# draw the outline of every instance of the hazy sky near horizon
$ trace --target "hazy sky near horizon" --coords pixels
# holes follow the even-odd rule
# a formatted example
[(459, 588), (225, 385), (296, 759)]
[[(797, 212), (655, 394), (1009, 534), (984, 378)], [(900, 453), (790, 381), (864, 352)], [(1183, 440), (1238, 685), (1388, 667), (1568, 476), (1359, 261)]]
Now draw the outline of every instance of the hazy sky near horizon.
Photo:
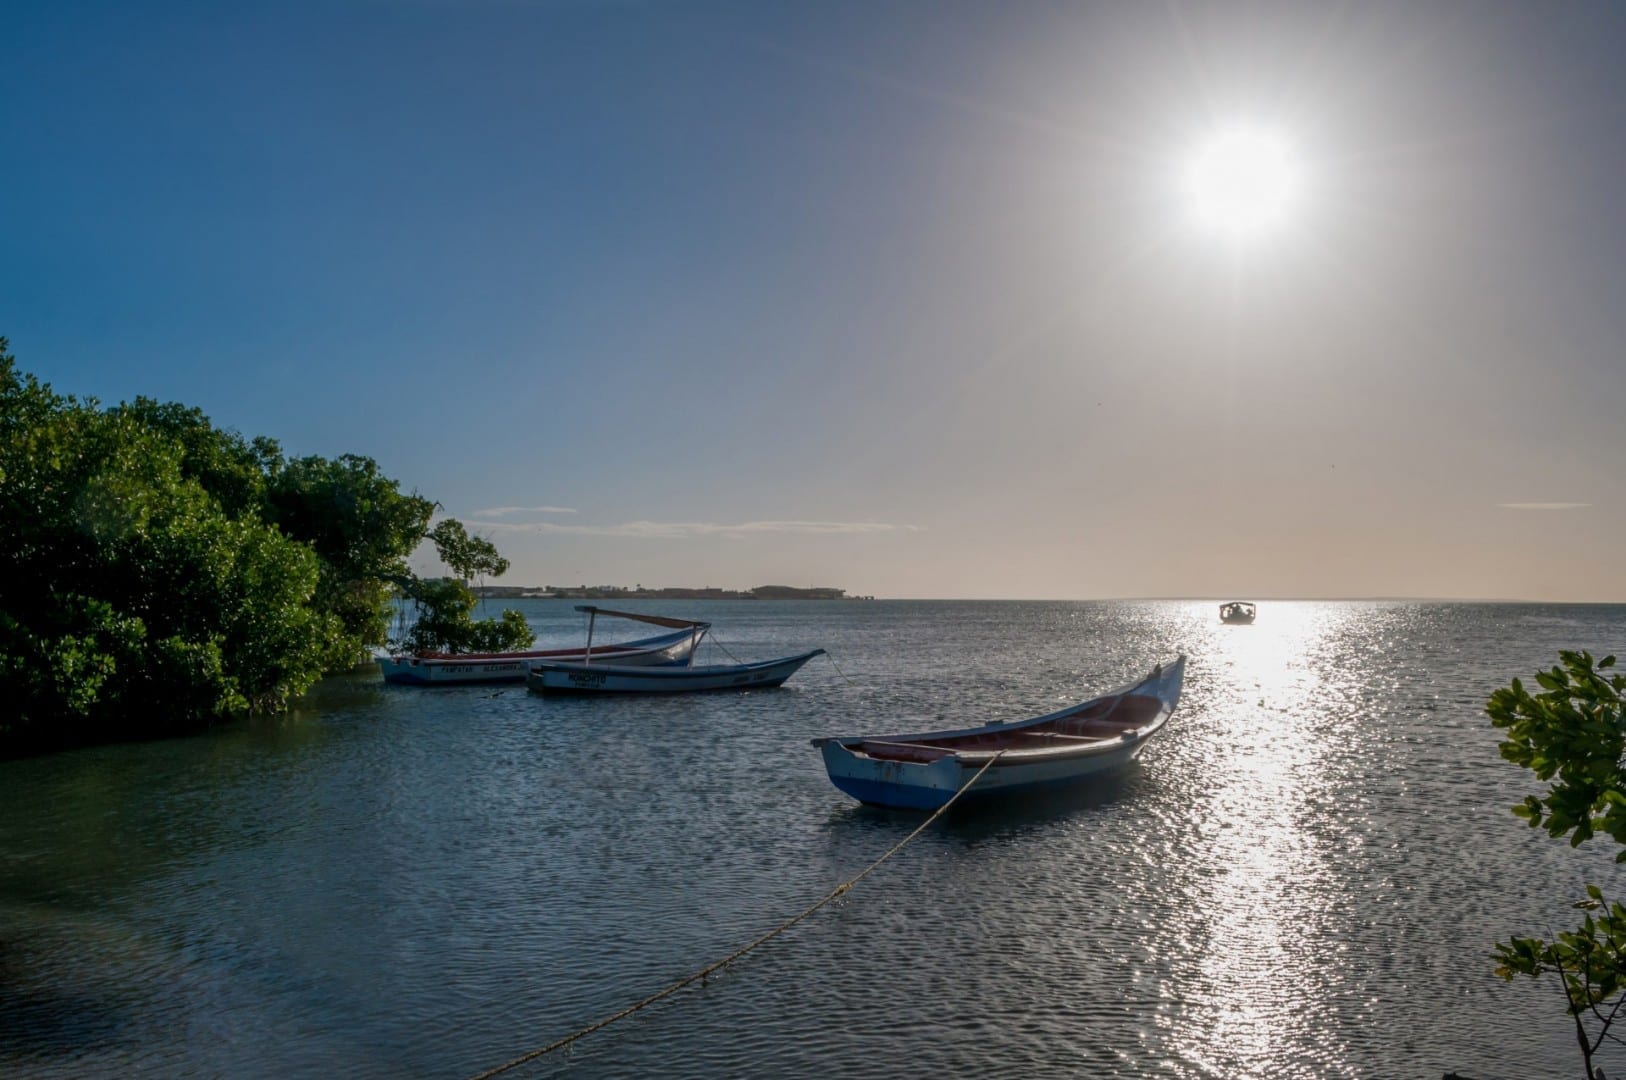
[[(127, 4), (16, 0), (0, 8), (0, 325), (21, 365), (64, 391), (112, 402), (142, 394), (200, 406), (217, 424), (278, 438), (290, 453), (363, 453), (504, 549), (513, 584), (834, 585), (873, 595), (966, 597), (1365, 596), (1626, 600), (1626, 91), (1626, 7), (1615, 3), (735, 3), (443, 0)], [(1182, 185), (1205, 139), (1241, 124), (1276, 132), (1299, 164), (1298, 196), (1274, 229), (1241, 242), (1195, 223)]]

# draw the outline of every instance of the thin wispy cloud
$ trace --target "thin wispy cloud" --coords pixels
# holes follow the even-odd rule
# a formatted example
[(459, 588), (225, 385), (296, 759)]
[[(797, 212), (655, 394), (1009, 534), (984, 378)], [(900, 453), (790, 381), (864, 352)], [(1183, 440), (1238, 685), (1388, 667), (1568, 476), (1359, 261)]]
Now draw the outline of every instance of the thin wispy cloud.
[(470, 513), (477, 517), (499, 517), (524, 513), (561, 514), (573, 514), (578, 513), (577, 509), (555, 506), (544, 505), (531, 507), (513, 506), (502, 506), (475, 510)]
[(1528, 503), (1499, 503), (1497, 507), (1516, 510), (1541, 511), (1560, 511), (1584, 508), (1593, 505), (1586, 502), (1530, 502)]
[(917, 526), (870, 522), (764, 521), (735, 523), (659, 522), (640, 520), (612, 525), (568, 525), (544, 522), (469, 521), (469, 526), (496, 533), (529, 533), (671, 540), (714, 537), (735, 538), (756, 535), (785, 534), (854, 535), (920, 531)]

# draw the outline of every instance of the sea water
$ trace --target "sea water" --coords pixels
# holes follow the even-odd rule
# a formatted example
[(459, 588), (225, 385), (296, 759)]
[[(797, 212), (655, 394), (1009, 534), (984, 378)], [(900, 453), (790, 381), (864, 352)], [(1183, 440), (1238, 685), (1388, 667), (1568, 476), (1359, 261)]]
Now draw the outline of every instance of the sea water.
[[(105, 747), (0, 764), (0, 1076), (458, 1077), (480, 1072), (600, 1019), (722, 957), (810, 905), (910, 833), (924, 816), (862, 807), (831, 787), (809, 738), (1019, 720), (1124, 684), (1179, 653), (1190, 654), (1184, 698), (1172, 720), (1123, 777), (1062, 797), (950, 814), (842, 898), (718, 975), (510, 1075), (590, 1077), (846, 1076), (1475, 1077), (1574, 1076), (1580, 1063), (1558, 985), (1494, 977), (1494, 942), (1572, 925), (1587, 880), (1621, 893), (1608, 840), (1572, 851), (1507, 812), (1538, 784), (1502, 758), (1482, 706), (1492, 689), (1554, 663), (1559, 648), (1626, 649), (1626, 607), (1264, 602), (1254, 626), (1222, 626), (1209, 602), (732, 602), (636, 605), (717, 624), (706, 663), (829, 649), (780, 690), (630, 699), (543, 699), (511, 685), (428, 690), (384, 685), (375, 672), (330, 679), (288, 716), (166, 742)], [(585, 627), (569, 601), (518, 601), (547, 644), (579, 642)]]

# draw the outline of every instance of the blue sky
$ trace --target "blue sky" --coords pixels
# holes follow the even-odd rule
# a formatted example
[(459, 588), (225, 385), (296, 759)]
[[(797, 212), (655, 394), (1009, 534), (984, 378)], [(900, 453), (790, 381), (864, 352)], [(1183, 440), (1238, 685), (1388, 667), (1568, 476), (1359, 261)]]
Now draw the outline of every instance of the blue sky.
[[(291, 453), (362, 453), (495, 540), (514, 561), (513, 583), (830, 584), (884, 596), (1395, 595), (1623, 600), (1626, 290), (1626, 100), (1616, 87), (1626, 16), (1615, 4), (638, 3), (442, 2), (111, 4), (17, 1), (0, 8), (0, 326), (23, 366), (63, 390), (112, 402), (140, 394), (199, 405), (219, 424), (278, 438)], [(1204, 134), (1234, 123), (1273, 125), (1303, 163), (1302, 198), (1276, 234), (1243, 246), (1194, 229), (1178, 183)]]

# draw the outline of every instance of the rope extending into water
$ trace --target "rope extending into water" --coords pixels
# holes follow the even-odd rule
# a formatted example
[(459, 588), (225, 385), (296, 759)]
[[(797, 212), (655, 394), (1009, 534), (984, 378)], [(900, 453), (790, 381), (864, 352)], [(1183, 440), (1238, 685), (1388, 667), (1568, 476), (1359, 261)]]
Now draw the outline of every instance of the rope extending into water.
[(503, 1064), (474, 1075), (470, 1080), (487, 1080), (569, 1045), (663, 999), (739, 959), (797, 924), (850, 889), (914, 840), (948, 810), (1006, 752), (1002, 749), (992, 757), (943, 804), (913, 831), (855, 876), (837, 887), (813, 905), (725, 957), (610, 1016)]
[(836, 663), (832, 654), (827, 650), (825, 654), (831, 665), (844, 680), (851, 686), (857, 686)]

